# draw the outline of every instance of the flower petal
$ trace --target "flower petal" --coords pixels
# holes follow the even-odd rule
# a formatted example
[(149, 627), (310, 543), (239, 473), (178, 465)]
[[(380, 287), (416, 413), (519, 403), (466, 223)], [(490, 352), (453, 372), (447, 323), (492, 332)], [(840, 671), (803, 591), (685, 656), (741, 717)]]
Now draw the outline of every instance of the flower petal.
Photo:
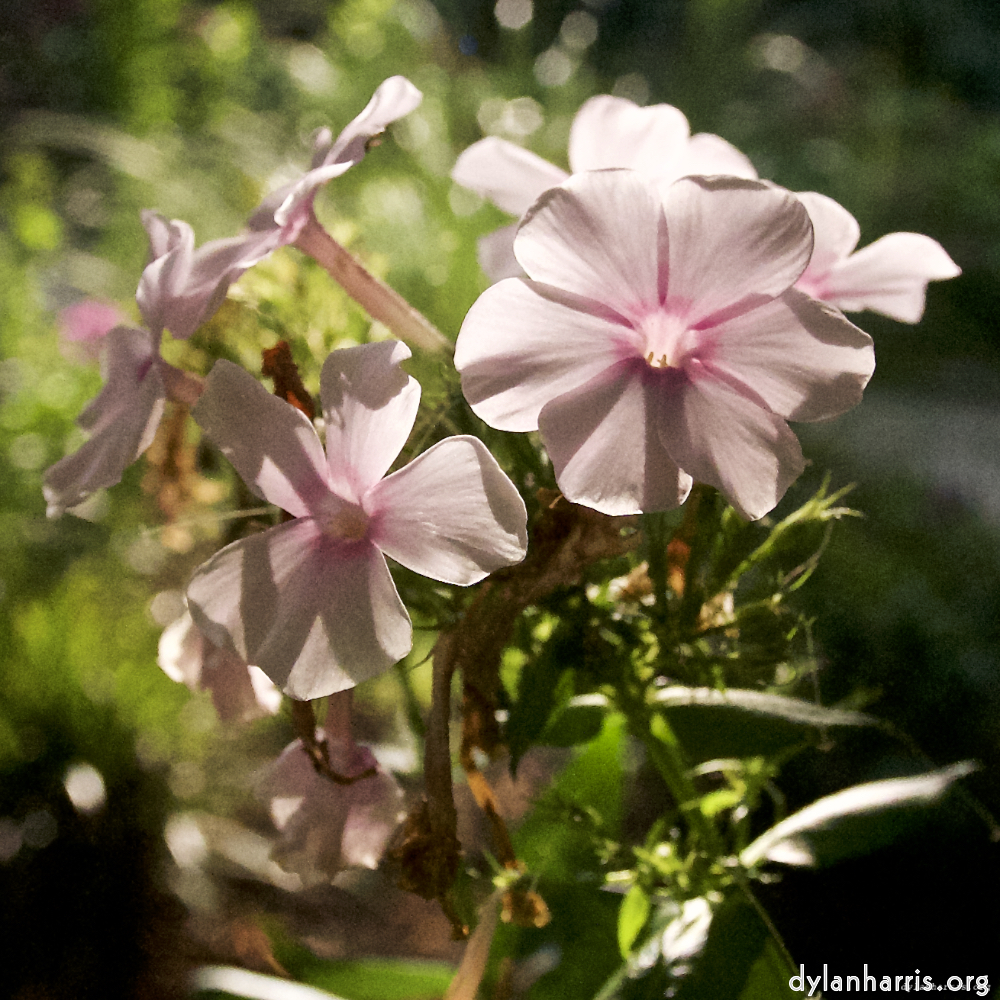
[(403, 76), (393, 76), (381, 84), (363, 111), (345, 128), (334, 143), (328, 129), (321, 129), (317, 134), (311, 168), (298, 179), (280, 188), (266, 197), (254, 212), (248, 223), (249, 230), (259, 232), (274, 231), (276, 235), (275, 247), (295, 243), (312, 210), (312, 201), (317, 189), (345, 172), (364, 158), (370, 140), (385, 130), (388, 125), (416, 108), (422, 100), (422, 93)]
[[(853, 215), (833, 199), (815, 192), (797, 192), (796, 195), (808, 211), (814, 230), (814, 247), (808, 268), (802, 277), (806, 280), (820, 279), (838, 262), (848, 257), (855, 248), (860, 237), (860, 227)], [(803, 286), (803, 290), (811, 294), (810, 288)]]
[(486, 198), (502, 210), (517, 216), (522, 216), (542, 192), (563, 182), (569, 176), (566, 172), (526, 149), (501, 138), (491, 136), (478, 141), (467, 148), (459, 155), (451, 174), (452, 180)]
[(311, 423), (303, 413), (269, 392), (242, 368), (225, 360), (218, 360), (207, 378), (204, 392), (192, 411), (192, 415), (232, 464), (253, 492), (297, 517), (322, 510), (329, 493), (327, 468), (322, 446)]
[(788, 419), (810, 421), (830, 419), (860, 402), (862, 393), (875, 367), (872, 338), (848, 321), (837, 309), (813, 299), (793, 288), (781, 297), (731, 319), (711, 329), (711, 350), (701, 359), (708, 369), (733, 383), (742, 384), (761, 397), (773, 412)]
[(81, 414), (77, 423), (92, 435), (77, 451), (56, 463), (45, 472), (43, 491), (48, 504), (48, 516), (55, 517), (79, 503), (95, 490), (113, 485), (120, 481), (122, 474), (151, 444), (164, 410), (166, 397), (155, 340), (148, 331), (119, 327), (110, 331), (105, 338), (106, 351), (104, 361), (106, 383), (101, 392)]
[(508, 279), (486, 290), (473, 305), (465, 319), (456, 343), (455, 364), (462, 377), (462, 389), (472, 409), (491, 426), (506, 430), (521, 431), (537, 429), (539, 412), (549, 400), (586, 382), (625, 356), (636, 356), (641, 349), (634, 329), (604, 314), (598, 304), (525, 279)]
[(404, 445), (415, 420), (421, 394), (420, 385), (400, 368), (400, 363), (411, 356), (410, 348), (398, 341), (382, 341), (334, 351), (328, 357), (321, 372), (321, 394), (326, 430), (326, 444), (331, 484), (341, 496), (358, 503), (367, 490), (382, 478)]
[(566, 498), (610, 515), (622, 515), (677, 508), (686, 498), (692, 482), (664, 449), (657, 434), (655, 394), (660, 387), (657, 379), (649, 379), (643, 362), (627, 361), (598, 375), (588, 383), (553, 400), (543, 408), (539, 421), (541, 436), (552, 461), (559, 486)]
[(687, 118), (677, 108), (664, 104), (641, 108), (627, 99), (606, 95), (600, 95), (585, 101), (575, 116), (569, 138), (569, 161), (573, 172), (619, 167), (639, 170), (655, 178), (676, 159), (684, 154), (690, 132)]
[(157, 335), (167, 328), (177, 338), (187, 338), (216, 311), (226, 296), (229, 286), (249, 268), (271, 252), (277, 245), (269, 234), (259, 232), (210, 242), (195, 250), (193, 231), (187, 223), (177, 220), (168, 223), (153, 212), (143, 216), (154, 253), (166, 246), (166, 252), (156, 256), (144, 270), (137, 289), (136, 298), (145, 323)]
[(358, 163), (366, 156), (369, 140), (384, 131), (388, 125), (412, 111), (421, 103), (423, 95), (409, 80), (399, 74), (385, 80), (376, 90), (366, 107), (342, 131), (323, 158), (323, 165), (345, 164), (350, 166)]
[(753, 521), (772, 510), (805, 466), (798, 440), (783, 420), (707, 372), (689, 379), (675, 391), (659, 395), (659, 431), (664, 446), (677, 463), (697, 481), (716, 486), (741, 516)]
[(517, 230), (517, 223), (498, 229), (479, 238), (477, 242), (477, 258), (484, 273), (494, 283), (509, 277), (523, 277), (524, 272), (514, 255), (513, 243)]
[(669, 187), (664, 200), (669, 236), (668, 300), (687, 306), (687, 320), (690, 325), (702, 325), (718, 312), (733, 310), (782, 293), (798, 279), (808, 263), (812, 248), (812, 229), (807, 211), (792, 193), (762, 182), (731, 177), (686, 177)]
[(869, 309), (906, 323), (917, 323), (923, 315), (927, 282), (931, 280), (944, 280), (959, 276), (961, 270), (937, 241), (925, 235), (901, 232), (886, 235), (836, 265), (827, 277), (823, 298), (844, 310), (853, 311)]
[(370, 492), (364, 504), (373, 518), (372, 541), (388, 555), (411, 570), (436, 580), (466, 586), (476, 582), (498, 569), (522, 561), (527, 545), (525, 505), (516, 489), (479, 439), (468, 436), (455, 436), (439, 442), (402, 469), (381, 481)]
[(227, 546), (197, 570), (188, 590), (188, 602), (196, 624), (213, 643), (235, 650), (245, 661), (254, 663), (294, 699), (310, 700), (349, 688), (386, 670), (409, 652), (412, 639), (410, 621), (394, 587), (383, 556), (369, 543), (342, 544), (324, 535), (312, 518), (299, 518)]
[(717, 135), (708, 133), (698, 133), (689, 140), (686, 150), (679, 164), (682, 175), (700, 174), (707, 175), (715, 175), (724, 174), (749, 179), (757, 179), (758, 173), (749, 158), (734, 146)]
[(659, 304), (660, 249), (665, 260), (663, 216), (655, 189), (633, 171), (609, 170), (572, 175), (566, 182), (543, 193), (523, 220), (514, 241), (515, 256), (531, 278), (600, 302), (629, 318), (639, 317)]

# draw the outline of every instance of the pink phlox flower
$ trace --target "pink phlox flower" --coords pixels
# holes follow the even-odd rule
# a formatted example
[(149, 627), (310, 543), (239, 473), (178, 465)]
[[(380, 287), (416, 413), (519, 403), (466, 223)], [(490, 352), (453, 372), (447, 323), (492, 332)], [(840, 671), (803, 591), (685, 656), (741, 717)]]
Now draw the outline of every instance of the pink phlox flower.
[[(703, 133), (691, 136), (688, 121), (680, 109), (664, 104), (641, 108), (629, 100), (601, 94), (588, 100), (579, 108), (571, 128), (568, 155), (571, 173), (608, 168), (633, 168), (664, 189), (680, 177), (691, 174), (725, 174), (754, 179), (758, 176), (749, 158), (719, 136)], [(520, 217), (544, 191), (562, 183), (570, 174), (526, 149), (496, 137), (487, 137), (471, 145), (459, 157), (451, 174), (453, 181), (478, 193), (504, 211)], [(481, 238), (479, 245), (480, 266), (492, 281), (524, 274), (513, 254), (513, 241), (517, 225), (504, 227)]]
[[(402, 791), (392, 775), (383, 771), (369, 748), (351, 741), (332, 739), (326, 741), (331, 768), (343, 777), (354, 777), (374, 768), (375, 773), (343, 786), (317, 773), (298, 739), (290, 744), (258, 782), (256, 794), (268, 807), (275, 826), (280, 834), (272, 855), (286, 870), (295, 871), (310, 880), (320, 875), (330, 878), (348, 866), (376, 868), (394, 830), (404, 816)], [(317, 735), (322, 740), (325, 734), (320, 730)]]
[(918, 323), (923, 314), (928, 281), (955, 278), (962, 272), (939, 243), (926, 235), (904, 232), (888, 234), (855, 253), (861, 230), (854, 217), (833, 199), (814, 192), (802, 192), (797, 195), (807, 209), (814, 227), (815, 243), (812, 258), (796, 287), (845, 311), (873, 310), (905, 323)]
[(276, 249), (294, 243), (313, 214), (313, 199), (318, 188), (365, 158), (367, 143), (395, 120), (415, 109), (423, 95), (404, 77), (394, 76), (381, 84), (364, 110), (332, 142), (330, 130), (322, 129), (316, 137), (312, 168), (296, 181), (270, 194), (250, 217), (247, 230), (237, 236), (212, 241), (196, 249), (193, 231), (187, 223), (177, 220), (169, 221), (152, 211), (142, 213), (150, 240), (152, 257), (141, 279), (136, 297), (145, 322), (156, 334), (168, 328), (175, 338), (187, 338), (219, 308), (233, 282)]
[(103, 389), (77, 418), (79, 426), (90, 433), (89, 439), (74, 453), (65, 457), (48, 469), (44, 477), (43, 492), (48, 504), (48, 516), (54, 517), (81, 502), (95, 490), (113, 485), (120, 481), (123, 472), (151, 444), (163, 413), (167, 396), (166, 382), (169, 366), (159, 355), (157, 338), (146, 330), (120, 326), (106, 334), (102, 361)]
[(258, 666), (293, 698), (309, 700), (352, 687), (401, 659), (411, 648), (411, 623), (390, 576), (383, 553), (415, 572), (452, 584), (471, 585), (497, 569), (521, 561), (526, 550), (526, 511), (519, 494), (481, 442), (467, 435), (444, 439), (394, 474), (384, 475), (404, 444), (416, 417), (421, 387), (398, 366), (411, 354), (403, 343), (388, 341), (333, 351), (321, 373), (321, 398), (325, 423), (326, 453), (310, 421), (234, 364), (218, 361), (192, 414), (257, 495), (289, 512), (295, 519), (225, 547), (197, 571), (188, 590), (189, 605), (198, 627), (212, 640)]
[(268, 196), (250, 218), (248, 225), (251, 234), (269, 234), (275, 247), (293, 244), (313, 214), (313, 202), (318, 188), (345, 172), (364, 158), (371, 140), (385, 130), (388, 125), (414, 110), (422, 102), (422, 93), (404, 76), (392, 76), (379, 86), (366, 107), (340, 134), (334, 142), (328, 129), (321, 129), (316, 135), (311, 168), (298, 179), (282, 187)]
[(282, 698), (281, 693), (259, 668), (247, 664), (230, 651), (215, 646), (196, 628), (189, 612), (185, 611), (161, 633), (158, 650), (158, 664), (167, 676), (193, 690), (208, 690), (220, 719), (224, 721), (249, 721), (255, 718), (278, 713)]
[(633, 170), (603, 170), (576, 175), (540, 197), (519, 228), (514, 251), (529, 279), (508, 278), (486, 290), (469, 311), (457, 340), (455, 358), (466, 397), (475, 412), (491, 426), (512, 431), (539, 430), (563, 494), (572, 500), (614, 515), (670, 509), (684, 501), (694, 479), (717, 487), (744, 518), (757, 519), (774, 507), (805, 465), (799, 445), (786, 420), (826, 420), (856, 405), (875, 365), (871, 339), (835, 309), (793, 288), (812, 253), (812, 228), (805, 207), (790, 192), (762, 182), (728, 177), (685, 177), (664, 194)]

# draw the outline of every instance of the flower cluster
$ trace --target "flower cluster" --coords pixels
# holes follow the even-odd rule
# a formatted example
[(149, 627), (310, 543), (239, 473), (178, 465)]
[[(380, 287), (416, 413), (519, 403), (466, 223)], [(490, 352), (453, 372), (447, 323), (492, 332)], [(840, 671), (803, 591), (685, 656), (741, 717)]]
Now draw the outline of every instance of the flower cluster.
[[(759, 179), (749, 159), (717, 135), (693, 135), (681, 111), (603, 96), (585, 102), (569, 134), (569, 173), (510, 143), (488, 137), (461, 154), (452, 176), (521, 220), (482, 239), (479, 258), (493, 283), (468, 310), (453, 355), (469, 407), (490, 426), (512, 432), (538, 431), (564, 497), (612, 516), (667, 510), (684, 502), (695, 481), (716, 487), (742, 518), (758, 519), (774, 508), (806, 463), (789, 421), (829, 420), (857, 404), (874, 369), (873, 341), (841, 312), (871, 308), (909, 323), (921, 318), (928, 281), (955, 276), (959, 270), (936, 241), (913, 233), (894, 233), (857, 252), (859, 225), (839, 204), (819, 194), (791, 192)], [(309, 171), (263, 200), (242, 233), (198, 247), (189, 224), (144, 212), (151, 253), (135, 294), (144, 327), (120, 326), (112, 311), (74, 316), (76, 340), (104, 336), (104, 388), (78, 419), (91, 438), (46, 472), (44, 491), (53, 516), (117, 481), (152, 441), (168, 400), (186, 404), (206, 437), (226, 456), (252, 493), (285, 513), (281, 523), (228, 544), (195, 571), (186, 593), (188, 611), (163, 634), (159, 663), (174, 680), (210, 689), (221, 717), (245, 718), (276, 711), (281, 692), (301, 702), (345, 693), (404, 658), (412, 647), (412, 627), (385, 558), (435, 581), (467, 587), (525, 558), (527, 509), (514, 485), (479, 438), (448, 436), (390, 473), (414, 426), (422, 390), (403, 368), (411, 349), (396, 339), (335, 350), (321, 368), (322, 435), (310, 416), (225, 359), (203, 379), (168, 364), (159, 354), (163, 334), (186, 339), (219, 308), (234, 280), (280, 246), (343, 255), (315, 219), (316, 190), (365, 158), (370, 139), (420, 104), (421, 93), (399, 76), (388, 79), (337, 139), (320, 132)], [(260, 785), (291, 864), (332, 872), (345, 864), (374, 865), (398, 816), (401, 792), (368, 751), (350, 738), (347, 712), (286, 749)], [(385, 307), (429, 350), (445, 341), (404, 303)], [(392, 293), (367, 276), (365, 305)], [(321, 744), (334, 784), (309, 754)], [(335, 277), (360, 267), (340, 256)]]

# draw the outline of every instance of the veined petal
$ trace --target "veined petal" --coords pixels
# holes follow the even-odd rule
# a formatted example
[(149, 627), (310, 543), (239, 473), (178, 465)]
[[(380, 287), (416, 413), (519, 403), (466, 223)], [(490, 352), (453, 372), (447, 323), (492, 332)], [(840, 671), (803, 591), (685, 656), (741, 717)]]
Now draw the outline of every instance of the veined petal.
[(626, 361), (600, 374), (587, 383), (554, 399), (540, 411), (539, 430), (553, 464), (558, 485), (567, 498), (613, 516), (672, 509), (685, 501), (692, 485), (690, 476), (682, 471), (661, 444), (657, 431), (655, 393), (662, 388), (654, 372), (646, 374), (644, 362)]
[(687, 309), (687, 322), (692, 326), (709, 324), (715, 314), (741, 308), (781, 294), (799, 278), (808, 263), (812, 249), (812, 229), (807, 211), (792, 193), (761, 182), (730, 177), (686, 177), (669, 187), (664, 199), (669, 237), (668, 299)]
[(499, 568), (514, 564), (524, 559), (527, 543), (525, 506), (516, 489), (479, 439), (469, 436), (455, 436), (439, 442), (408, 465), (374, 485), (364, 504), (374, 520), (370, 538), (381, 550), (407, 568), (433, 579), (465, 586), (475, 583)]
[(659, 283), (661, 259), (666, 260), (665, 233), (662, 210), (655, 189), (635, 172), (627, 170), (606, 170), (573, 175), (564, 183), (543, 193), (526, 215), (514, 240), (516, 258), (530, 278), (600, 302), (628, 318), (637, 318), (659, 305)]
[(709, 175), (727, 175), (750, 179), (757, 179), (758, 173), (749, 158), (729, 142), (717, 135), (708, 133), (699, 133), (691, 137), (679, 164), (680, 176), (696, 174)]
[(526, 149), (501, 138), (491, 136), (478, 141), (467, 148), (459, 155), (451, 174), (452, 180), (486, 198), (502, 210), (521, 217), (542, 192), (563, 182), (569, 176), (566, 172)]
[(79, 503), (96, 490), (119, 482), (123, 473), (151, 444), (164, 410), (166, 396), (154, 339), (148, 331), (117, 327), (106, 335), (105, 371), (106, 382), (101, 392), (80, 415), (77, 422), (92, 435), (77, 451), (56, 463), (45, 472), (43, 492), (48, 504), (47, 516), (54, 517)]
[(421, 393), (419, 384), (402, 370), (400, 363), (411, 356), (410, 348), (398, 341), (382, 341), (334, 351), (328, 357), (321, 372), (321, 394), (326, 430), (326, 446), (331, 485), (345, 499), (359, 502), (368, 489), (381, 479), (404, 445), (415, 420)]
[(304, 414), (268, 391), (242, 368), (225, 360), (218, 360), (207, 378), (204, 391), (191, 414), (228, 459), (254, 493), (298, 517), (323, 510), (330, 492), (325, 455), (315, 430)]
[(509, 277), (523, 277), (524, 272), (514, 255), (513, 242), (518, 227), (516, 223), (498, 229), (479, 238), (477, 242), (477, 258), (484, 273), (494, 283)]
[(246, 661), (254, 663), (294, 699), (309, 700), (349, 688), (388, 669), (410, 650), (412, 635), (409, 619), (394, 587), (382, 554), (368, 542), (346, 544), (327, 537), (311, 518), (300, 518), (226, 546), (196, 572), (188, 590), (188, 602), (195, 622), (211, 642), (233, 649)]
[(683, 155), (690, 132), (687, 118), (677, 108), (664, 104), (641, 108), (627, 99), (606, 95), (600, 95), (585, 101), (575, 116), (569, 138), (569, 161), (573, 172), (619, 167), (635, 169), (654, 177), (663, 171), (666, 165)]
[(364, 158), (369, 140), (385, 130), (388, 125), (412, 111), (421, 103), (423, 95), (409, 80), (399, 74), (387, 79), (379, 86), (362, 112), (344, 128), (323, 159), (323, 164), (346, 163), (353, 166)]
[(708, 373), (691, 376), (675, 391), (659, 395), (659, 430), (662, 443), (677, 463), (696, 480), (717, 487), (740, 515), (752, 521), (772, 510), (805, 466), (798, 441), (783, 419)]
[[(795, 194), (807, 209), (814, 228), (814, 247), (808, 268), (803, 277), (806, 281), (811, 278), (820, 279), (838, 262), (848, 257), (856, 247), (860, 237), (860, 227), (853, 215), (833, 199), (815, 192), (799, 192)], [(803, 290), (809, 292), (809, 288), (803, 285)]]
[(809, 421), (830, 419), (860, 402), (863, 390), (874, 370), (875, 360), (871, 337), (848, 321), (837, 309), (813, 299), (793, 288), (780, 297), (712, 328), (711, 346), (701, 359), (707, 368), (730, 382), (745, 385), (762, 398), (773, 412), (787, 419)]
[(921, 318), (924, 310), (927, 282), (931, 280), (946, 280), (957, 276), (962, 272), (939, 243), (926, 235), (900, 232), (886, 235), (835, 265), (827, 277), (823, 298), (844, 310), (855, 311), (870, 309), (906, 323), (917, 323)]
[(537, 429), (539, 412), (550, 399), (579, 386), (624, 357), (640, 355), (641, 342), (634, 329), (602, 311), (599, 304), (526, 279), (507, 279), (486, 290), (468, 312), (456, 343), (455, 364), (462, 377), (462, 389), (473, 410), (491, 426), (506, 430), (523, 431)]

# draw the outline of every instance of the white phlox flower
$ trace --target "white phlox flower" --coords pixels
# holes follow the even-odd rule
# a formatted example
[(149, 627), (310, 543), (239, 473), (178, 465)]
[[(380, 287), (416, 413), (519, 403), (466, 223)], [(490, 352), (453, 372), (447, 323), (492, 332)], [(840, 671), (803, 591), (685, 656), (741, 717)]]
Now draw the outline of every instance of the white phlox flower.
[(856, 405), (875, 365), (871, 339), (835, 309), (793, 288), (811, 257), (813, 242), (809, 215), (794, 194), (766, 183), (729, 177), (685, 177), (662, 192), (633, 170), (601, 170), (576, 175), (540, 196), (518, 230), (514, 251), (528, 278), (508, 278), (486, 290), (467, 314), (456, 345), (455, 361), (466, 397), (475, 412), (491, 426), (510, 431), (539, 430), (565, 497), (614, 515), (670, 509), (684, 501), (694, 479), (717, 487), (744, 518), (759, 518), (774, 507), (805, 464), (787, 420), (823, 421)]
[(391, 578), (383, 553), (415, 572), (448, 583), (470, 586), (498, 568), (521, 561), (526, 550), (526, 510), (518, 492), (480, 441), (470, 436), (447, 437), (398, 471), (385, 475), (411, 430), (419, 404), (420, 386), (398, 366), (411, 354), (402, 342), (388, 341), (334, 351), (322, 367), (321, 398), (326, 432), (326, 452), (306, 415), (270, 393), (244, 370), (224, 360), (216, 363), (192, 415), (222, 450), (254, 493), (290, 513), (295, 519), (227, 546), (196, 571), (187, 593), (195, 623), (216, 645), (225, 646), (260, 668), (290, 696), (306, 701), (343, 690), (380, 673), (407, 654), (411, 646), (411, 623)]
[(350, 865), (375, 869), (395, 828), (404, 816), (402, 791), (393, 776), (382, 769), (369, 749), (352, 741), (329, 738), (320, 730), (317, 735), (321, 742), (324, 738), (331, 768), (346, 779), (373, 772), (349, 784), (339, 784), (317, 773), (299, 740), (292, 742), (257, 782), (256, 794), (268, 807), (279, 837), (272, 855), (283, 867), (309, 878), (319, 874), (329, 878)]

